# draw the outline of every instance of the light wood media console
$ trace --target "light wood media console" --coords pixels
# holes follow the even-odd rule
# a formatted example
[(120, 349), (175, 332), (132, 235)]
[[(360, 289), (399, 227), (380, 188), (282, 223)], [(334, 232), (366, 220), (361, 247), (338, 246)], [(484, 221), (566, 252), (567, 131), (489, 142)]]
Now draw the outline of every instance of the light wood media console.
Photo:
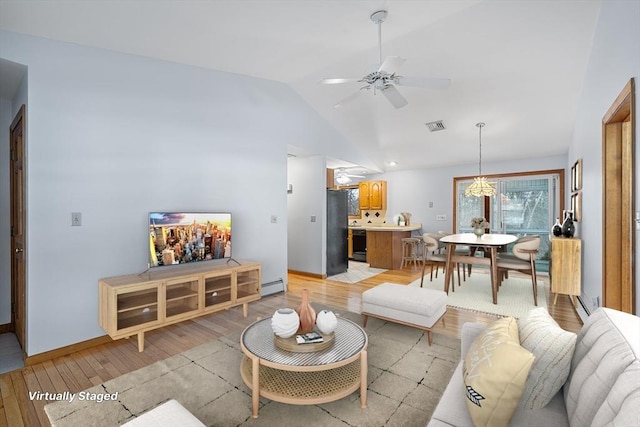
[(152, 270), (143, 273), (99, 279), (99, 324), (113, 340), (137, 335), (139, 352), (144, 351), (144, 332), (242, 304), (244, 318), (248, 313), (248, 303), (261, 299), (261, 264), (252, 261), (222, 262), (207, 262), (196, 265), (188, 264)]

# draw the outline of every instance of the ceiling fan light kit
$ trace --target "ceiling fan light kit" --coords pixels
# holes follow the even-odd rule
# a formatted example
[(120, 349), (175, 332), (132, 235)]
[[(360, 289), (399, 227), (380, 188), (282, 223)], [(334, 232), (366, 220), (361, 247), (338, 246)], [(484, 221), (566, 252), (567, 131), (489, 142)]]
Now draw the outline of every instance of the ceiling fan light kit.
[(481, 133), (482, 129), (485, 125), (485, 123), (481, 122), (476, 124), (479, 129), (479, 172), (478, 177), (475, 177), (473, 182), (465, 191), (465, 196), (472, 196), (476, 197), (493, 196), (497, 194), (497, 191), (495, 187), (494, 183), (488, 181), (486, 177), (482, 176), (481, 167), (482, 150), (481, 139)]
[(338, 175), (336, 178), (336, 182), (341, 185), (344, 185), (350, 182), (351, 182), (351, 180), (348, 176), (344, 175)]
[(352, 181), (351, 178), (365, 178), (365, 176), (360, 175), (356, 175), (347, 173), (345, 169), (341, 168), (340, 167), (337, 171), (335, 179), (338, 184), (343, 185), (350, 183)]
[(379, 10), (371, 14), (370, 18), (378, 27), (378, 39), (379, 61), (363, 78), (332, 78), (322, 79), (320, 82), (324, 84), (338, 84), (352, 82), (366, 83), (358, 91), (334, 105), (337, 108), (349, 103), (358, 97), (364, 92), (373, 89), (374, 96), (377, 92), (382, 93), (395, 109), (404, 107), (408, 102), (395, 86), (408, 86), (431, 89), (445, 89), (449, 87), (450, 83), (449, 79), (417, 77), (407, 77), (396, 75), (397, 71), (407, 59), (396, 56), (389, 56), (382, 60), (382, 24), (389, 13), (385, 10)]

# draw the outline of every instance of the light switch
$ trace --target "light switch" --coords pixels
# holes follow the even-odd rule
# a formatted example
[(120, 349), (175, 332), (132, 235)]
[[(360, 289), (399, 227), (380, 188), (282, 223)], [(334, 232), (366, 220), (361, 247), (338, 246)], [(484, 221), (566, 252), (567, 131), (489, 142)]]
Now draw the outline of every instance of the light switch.
[(81, 226), (82, 221), (81, 220), (81, 213), (77, 212), (73, 212), (71, 215), (71, 225), (74, 226)]

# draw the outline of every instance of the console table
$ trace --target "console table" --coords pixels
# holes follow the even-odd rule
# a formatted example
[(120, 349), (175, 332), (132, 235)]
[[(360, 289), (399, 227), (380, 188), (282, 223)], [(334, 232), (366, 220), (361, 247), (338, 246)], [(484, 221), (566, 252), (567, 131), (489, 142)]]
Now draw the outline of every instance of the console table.
[(132, 335), (137, 335), (139, 352), (144, 351), (144, 333), (157, 328), (239, 305), (243, 305), (243, 316), (247, 316), (249, 302), (259, 300), (261, 296), (261, 264), (249, 261), (217, 261), (198, 264), (189, 264), (153, 269), (143, 273), (99, 279), (99, 324), (114, 339), (127, 338)]
[(578, 238), (567, 238), (555, 237), (551, 239), (551, 261), (550, 270), (551, 292), (555, 294), (553, 302), (555, 306), (559, 294), (567, 294), (571, 299), (576, 308), (578, 305), (577, 296), (581, 295), (581, 240)]

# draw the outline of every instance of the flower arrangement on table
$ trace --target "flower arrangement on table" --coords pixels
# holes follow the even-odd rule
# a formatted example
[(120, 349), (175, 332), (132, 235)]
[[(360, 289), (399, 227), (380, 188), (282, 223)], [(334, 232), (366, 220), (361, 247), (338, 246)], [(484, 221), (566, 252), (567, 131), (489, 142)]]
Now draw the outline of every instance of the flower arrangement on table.
[(471, 227), (475, 229), (479, 229), (477, 228), (484, 229), (489, 228), (490, 224), (486, 220), (484, 217), (475, 217), (471, 219)]
[(485, 218), (481, 217), (474, 217), (471, 221), (471, 226), (473, 229), (473, 233), (479, 238), (484, 235), (486, 227), (487, 228), (489, 228), (490, 224), (489, 223)]

